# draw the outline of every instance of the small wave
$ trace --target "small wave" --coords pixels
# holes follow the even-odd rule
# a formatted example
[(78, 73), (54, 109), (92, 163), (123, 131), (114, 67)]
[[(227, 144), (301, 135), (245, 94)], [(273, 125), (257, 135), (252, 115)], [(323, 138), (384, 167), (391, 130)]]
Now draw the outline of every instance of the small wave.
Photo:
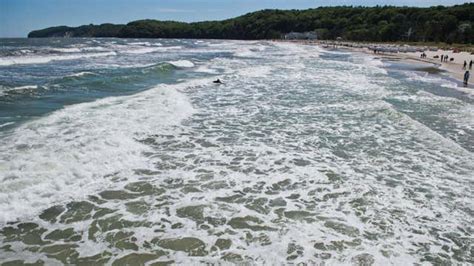
[(456, 84), (453, 82), (449, 83), (446, 83), (441, 85), (441, 87), (452, 89), (462, 92), (468, 95), (469, 98), (474, 98), (474, 89), (465, 87), (460, 87)]
[(248, 48), (241, 48), (243, 49), (239, 49), (233, 54), (237, 57), (241, 57), (246, 58), (255, 57), (256, 55), (256, 53)]
[(54, 48), (50, 50), (63, 53), (77, 53), (82, 51), (81, 49), (77, 48)]
[(411, 81), (417, 81), (421, 82), (434, 84), (438, 84), (442, 87), (450, 89), (453, 89), (464, 93), (470, 98), (474, 97), (474, 90), (467, 88), (459, 87), (457, 83), (446, 79), (441, 76), (436, 76), (428, 74), (429, 73), (420, 74), (412, 72), (405, 72), (406, 76), (408, 77), (407, 79)]
[(83, 71), (85, 72), (80, 72), (65, 76), (68, 77), (80, 77), (88, 75), (96, 75), (95, 73), (91, 72)]
[(135, 45), (148, 46), (152, 46), (152, 44), (148, 42), (132, 42), (127, 44), (131, 45)]
[(109, 49), (102, 47), (84, 47), (80, 49), (83, 51), (110, 51)]
[(142, 48), (138, 48), (130, 49), (122, 51), (120, 51), (121, 53), (132, 54), (144, 54), (156, 52), (161, 50), (162, 48), (144, 47)]
[(114, 52), (106, 52), (104, 53), (99, 53), (81, 54), (59, 55), (32, 56), (14, 57), (8, 57), (0, 58), (0, 66), (20, 65), (23, 64), (41, 64), (48, 63), (52, 61), (73, 60), (75, 59), (88, 58), (107, 56), (112, 56), (117, 54)]
[(177, 69), (175, 68), (177, 67), (169, 63), (164, 62), (166, 63), (152, 64), (154, 65), (144, 66), (143, 69), (144, 73), (152, 71), (156, 71), (160, 72), (165, 71)]
[(170, 61), (167, 63), (171, 64), (176, 67), (181, 68), (191, 68), (195, 66), (191, 61), (187, 60), (179, 60), (175, 61)]
[(36, 85), (24, 85), (26, 86), (21, 86), (12, 88), (11, 90), (25, 90), (32, 89), (36, 89), (39, 87)]
[(165, 52), (169, 51), (182, 49), (182, 46), (178, 46), (158, 47), (150, 47), (138, 46), (118, 45), (114, 45), (110, 47), (118, 52), (124, 54), (145, 54), (159, 52)]
[(10, 87), (4, 86), (0, 86), (0, 93), (2, 93), (16, 91), (31, 90), (38, 89), (38, 86), (36, 85), (23, 85), (25, 86)]
[(217, 74), (219, 73), (218, 70), (211, 68), (207, 66), (202, 66), (198, 67), (195, 71), (196, 72), (202, 73)]
[[(193, 85), (191, 82), (172, 85), (159, 85), (144, 92), (129, 96), (105, 98), (94, 102), (72, 105), (41, 118), (27, 123), (16, 129), (15, 133), (8, 137), (0, 140), (0, 179), (2, 183), (0, 190), (0, 223), (29, 215), (55, 203), (74, 198), (81, 198), (100, 188), (111, 185), (104, 176), (111, 173), (122, 173), (132, 178), (133, 169), (146, 169), (151, 167), (149, 160), (142, 154), (150, 148), (135, 140), (157, 132), (174, 132), (173, 126), (194, 113), (193, 107), (181, 90)], [(18, 149), (22, 146), (27, 152)]]
[(7, 123), (0, 124), (0, 128), (1, 128), (11, 125), (16, 123), (14, 122), (5, 122)]

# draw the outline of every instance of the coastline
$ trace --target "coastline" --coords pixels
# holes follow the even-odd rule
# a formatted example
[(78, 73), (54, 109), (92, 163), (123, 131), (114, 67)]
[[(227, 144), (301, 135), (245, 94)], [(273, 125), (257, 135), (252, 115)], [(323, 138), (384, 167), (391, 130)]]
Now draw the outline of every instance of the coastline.
[[(474, 66), (470, 71), (471, 75), (468, 86), (463, 84), (463, 77), (466, 70), (463, 70), (464, 59), (469, 64), (470, 60), (474, 60), (474, 55), (467, 52), (455, 52), (452, 50), (445, 50), (439, 49), (436, 51), (432, 51), (428, 49), (417, 48), (421, 51), (399, 52), (380, 52), (374, 53), (366, 44), (351, 42), (334, 42), (330, 43), (323, 41), (301, 41), (290, 41), (290, 42), (308, 45), (316, 45), (324, 48), (331, 49), (331, 48), (348, 50), (352, 52), (358, 52), (387, 60), (400, 61), (409, 64), (420, 62), (430, 64), (439, 71), (427, 71), (432, 74), (436, 73), (456, 82), (459, 90), (469, 94), (474, 94)], [(435, 56), (448, 55), (450, 59), (454, 57), (454, 61), (448, 62), (441, 62), (440, 58), (433, 58)], [(423, 53), (422, 49), (426, 55), (426, 59), (419, 56)], [(383, 47), (393, 47), (390, 45), (379, 45)], [(469, 65), (466, 69), (469, 70)]]
[[(421, 52), (393, 53), (379, 53), (375, 54), (367, 48), (359, 48), (343, 47), (341, 48), (356, 52), (360, 52), (387, 60), (400, 61), (408, 64), (419, 63), (424, 63), (432, 65), (432, 66), (439, 71), (426, 71), (432, 74), (436, 74), (441, 75), (457, 83), (458, 87), (458, 90), (463, 91), (470, 94), (474, 94), (474, 81), (472, 73), (474, 71), (474, 67), (470, 70), (471, 76), (468, 85), (463, 85), (464, 72), (470, 68), (463, 70), (463, 63), (465, 59), (469, 63), (470, 59), (474, 61), (474, 56), (466, 52), (454, 53), (451, 51), (442, 50), (434, 51), (425, 51), (427, 58), (420, 58)], [(451, 58), (455, 58), (454, 62), (441, 62), (441, 60), (433, 58), (436, 55), (447, 55)]]

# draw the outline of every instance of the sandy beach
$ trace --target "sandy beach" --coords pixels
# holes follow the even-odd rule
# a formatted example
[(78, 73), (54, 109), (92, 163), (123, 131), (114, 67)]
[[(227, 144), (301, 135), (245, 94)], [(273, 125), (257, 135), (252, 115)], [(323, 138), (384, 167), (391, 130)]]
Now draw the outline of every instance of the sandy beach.
[[(442, 74), (446, 75), (450, 78), (457, 81), (462, 86), (458, 89), (471, 93), (474, 88), (474, 84), (472, 75), (472, 71), (474, 68), (470, 70), (471, 74), (468, 86), (462, 84), (465, 71), (469, 69), (469, 62), (474, 59), (474, 55), (468, 52), (457, 52), (454, 50), (448, 50), (438, 49), (436, 50), (419, 47), (402, 46), (398, 46), (383, 44), (369, 44), (371, 45), (348, 42), (340, 42), (328, 44), (329, 43), (321, 41), (315, 43), (324, 47), (331, 47), (348, 49), (353, 51), (362, 52), (387, 59), (400, 60), (405, 60), (406, 62), (415, 61), (429, 63), (440, 69)], [(448, 62), (442, 62), (440, 58), (442, 54), (449, 57)], [(467, 62), (467, 69), (463, 69), (464, 60)], [(377, 53), (373, 53), (373, 48), (377, 47), (378, 49)], [(421, 58), (422, 53), (426, 54), (426, 58)]]
[[(419, 60), (432, 63), (438, 65), (440, 69), (447, 71), (449, 75), (458, 80), (462, 81), (465, 71), (463, 68), (463, 64), (465, 60), (468, 64), (467, 69), (469, 69), (469, 63), (472, 59), (474, 62), (474, 55), (467, 52), (463, 52), (455, 53), (451, 50), (438, 50), (436, 51), (425, 51), (426, 58), (420, 58), (421, 52), (416, 52), (402, 53), (399, 55), (404, 56), (408, 59)], [(455, 60), (442, 63), (440, 58), (435, 58), (435, 56), (439, 56), (444, 55)], [(472, 78), (471, 83), (472, 85)]]

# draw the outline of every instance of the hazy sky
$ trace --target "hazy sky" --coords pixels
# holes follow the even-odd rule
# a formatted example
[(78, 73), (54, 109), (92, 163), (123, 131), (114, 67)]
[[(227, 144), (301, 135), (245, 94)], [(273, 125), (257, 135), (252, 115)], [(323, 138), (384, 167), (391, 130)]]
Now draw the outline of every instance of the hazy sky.
[(336, 5), (362, 5), (366, 6), (385, 5), (429, 6), (434, 5), (450, 5), (466, 3), (474, 0), (0, 0), (0, 37), (25, 37), (29, 31), (52, 26), (62, 25), (75, 26), (92, 23), (97, 24), (108, 22), (115, 23), (126, 23), (133, 20), (149, 18), (153, 19), (186, 21), (217, 20), (237, 16), (249, 12), (267, 8), (288, 9), (303, 9), (321, 6)]

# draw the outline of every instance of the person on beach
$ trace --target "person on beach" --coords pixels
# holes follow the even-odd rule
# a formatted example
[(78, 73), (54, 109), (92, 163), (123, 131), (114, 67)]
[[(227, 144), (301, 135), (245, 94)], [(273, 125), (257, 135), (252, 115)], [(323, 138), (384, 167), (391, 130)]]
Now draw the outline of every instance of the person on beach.
[(468, 84), (468, 82), (470, 75), (469, 71), (466, 71), (464, 75), (464, 85), (467, 86)]
[(467, 61), (465, 60), (464, 59), (463, 70), (466, 70), (467, 66)]
[(471, 59), (469, 65), (469, 70), (473, 69), (472, 68), (473, 62)]

